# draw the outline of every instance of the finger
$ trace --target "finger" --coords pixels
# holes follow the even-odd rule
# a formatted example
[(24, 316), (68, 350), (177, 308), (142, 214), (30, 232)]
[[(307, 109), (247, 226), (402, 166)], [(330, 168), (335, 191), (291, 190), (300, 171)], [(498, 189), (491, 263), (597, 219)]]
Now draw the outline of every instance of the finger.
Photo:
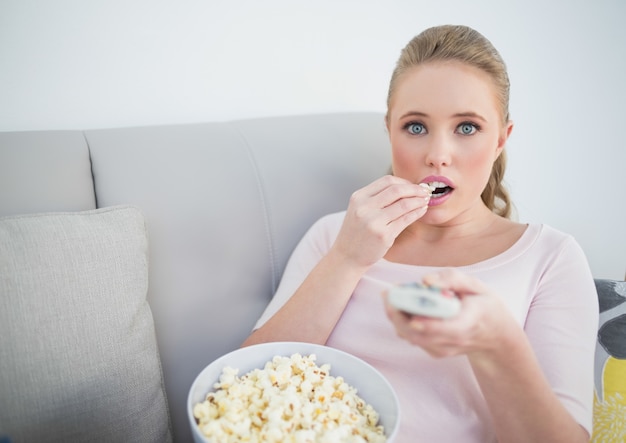
[(459, 344), (458, 336), (446, 334), (446, 328), (441, 329), (437, 324), (445, 322), (439, 319), (435, 319), (407, 314), (389, 307), (388, 314), (393, 324), (397, 335), (412, 344), (420, 347), (434, 357), (443, 357), (457, 355), (463, 352), (463, 346)]
[(395, 237), (407, 227), (425, 214), (428, 209), (428, 203), (430, 199), (430, 193), (421, 186), (412, 184), (407, 185), (395, 185), (382, 191), (378, 196), (374, 197), (376, 206), (382, 207), (383, 221), (386, 225), (391, 225)]
[(412, 315), (403, 311), (397, 309), (391, 305), (385, 300), (385, 312), (395, 329), (397, 335), (401, 337), (406, 339), (410, 339), (415, 333), (411, 325)]
[(411, 198), (404, 198), (386, 207), (383, 211), (385, 215), (386, 223), (390, 224), (401, 219), (406, 216), (413, 221), (415, 221), (411, 214), (417, 211), (423, 210), (420, 216), (428, 210), (428, 198), (409, 197)]
[(424, 284), (450, 290), (459, 296), (485, 293), (487, 290), (486, 286), (479, 280), (467, 274), (461, 272), (453, 268), (446, 268), (436, 273), (425, 275), (422, 280)]
[(457, 319), (445, 319), (413, 315), (409, 320), (409, 327), (414, 331), (418, 333), (423, 337), (432, 340), (436, 343), (441, 344), (454, 343), (458, 342), (459, 338), (463, 336), (464, 322)]
[(386, 208), (406, 199), (414, 199), (426, 202), (430, 199), (431, 194), (429, 190), (419, 185), (410, 182), (404, 183), (393, 184), (383, 189), (377, 194), (372, 197), (377, 203), (380, 208)]
[(408, 213), (420, 208), (427, 208), (430, 197), (428, 194), (424, 197), (417, 195), (410, 189), (408, 189), (403, 197), (398, 198), (392, 202), (383, 207), (384, 212), (388, 218), (388, 222), (391, 222), (399, 218)]
[(391, 186), (396, 185), (408, 185), (412, 183), (409, 181), (399, 177), (388, 175), (379, 178), (353, 193), (353, 196), (363, 199), (364, 198), (370, 198), (379, 194), (384, 190)]
[(420, 185), (415, 184), (402, 178), (388, 175), (380, 178), (353, 193), (351, 197), (351, 201), (358, 202), (375, 199), (378, 208), (383, 208), (402, 198), (409, 197), (420, 197), (424, 198), (430, 196), (430, 190)]
[[(424, 215), (430, 196), (430, 191), (419, 185), (414, 184), (404, 179), (392, 176), (385, 176), (354, 192), (351, 197), (349, 207), (356, 218), (377, 227), (376, 231), (386, 228), (389, 223), (399, 220), (400, 227), (394, 229), (394, 238), (408, 225)], [(418, 213), (413, 212), (421, 208), (425, 208)]]
[(458, 342), (451, 338), (447, 338), (441, 335), (429, 333), (426, 328), (422, 329), (421, 327), (415, 328), (416, 324), (410, 321), (408, 328), (397, 328), (397, 334), (411, 343), (420, 347), (433, 356), (442, 357), (462, 353), (462, 346), (459, 346)]

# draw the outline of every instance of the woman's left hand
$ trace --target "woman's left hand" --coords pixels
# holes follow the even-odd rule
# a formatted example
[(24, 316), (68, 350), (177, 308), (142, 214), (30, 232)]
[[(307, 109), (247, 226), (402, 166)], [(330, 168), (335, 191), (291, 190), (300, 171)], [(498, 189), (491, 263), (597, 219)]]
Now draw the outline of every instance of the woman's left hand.
[(394, 325), (398, 335), (411, 343), (421, 347), (433, 357), (445, 357), (465, 354), (466, 355), (486, 353), (497, 350), (501, 343), (499, 339), (508, 328), (518, 327), (511, 314), (501, 299), (479, 280), (455, 269), (447, 269), (424, 277), (423, 283), (454, 292), (461, 299), (461, 310), (455, 317), (443, 319), (412, 315), (395, 309), (385, 300), (386, 313)]

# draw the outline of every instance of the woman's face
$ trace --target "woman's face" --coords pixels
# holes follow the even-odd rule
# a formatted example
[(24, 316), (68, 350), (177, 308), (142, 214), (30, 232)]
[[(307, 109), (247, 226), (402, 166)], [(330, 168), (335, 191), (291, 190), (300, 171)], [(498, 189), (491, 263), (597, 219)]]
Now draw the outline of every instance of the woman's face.
[(429, 210), (421, 221), (438, 224), (453, 222), (463, 214), (471, 214), (485, 207), (480, 197), (489, 178), (493, 163), (501, 152), (512, 128), (512, 123), (502, 124), (501, 111), (492, 81), (488, 74), (475, 67), (453, 61), (449, 62), (431, 62), (410, 69), (399, 78), (388, 110), (387, 124), (392, 150), (392, 167), (395, 175), (417, 183), (425, 182), (437, 186), (429, 204)]

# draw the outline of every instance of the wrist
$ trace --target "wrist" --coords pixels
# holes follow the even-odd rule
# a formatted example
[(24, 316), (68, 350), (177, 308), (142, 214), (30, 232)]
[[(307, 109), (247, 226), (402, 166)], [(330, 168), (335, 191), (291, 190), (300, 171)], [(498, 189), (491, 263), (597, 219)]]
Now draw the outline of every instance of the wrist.
[(492, 340), (482, 348), (468, 354), (468, 359), (474, 370), (481, 370), (490, 373), (495, 373), (501, 368), (516, 364), (516, 358), (526, 354), (530, 349), (527, 339), (522, 328), (515, 322), (511, 318), (511, 322), (498, 328)]
[(359, 256), (355, 257), (345, 253), (335, 244), (329, 250), (325, 258), (331, 265), (337, 269), (351, 274), (358, 275), (359, 277), (367, 271), (371, 265), (363, 263)]

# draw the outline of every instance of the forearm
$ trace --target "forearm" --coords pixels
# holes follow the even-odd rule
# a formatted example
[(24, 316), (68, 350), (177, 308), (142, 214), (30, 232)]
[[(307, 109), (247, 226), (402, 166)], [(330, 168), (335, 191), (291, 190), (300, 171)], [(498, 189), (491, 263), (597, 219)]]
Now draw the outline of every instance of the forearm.
[(277, 341), (297, 341), (324, 344), (333, 330), (352, 294), (356, 285), (366, 269), (353, 265), (331, 250), (316, 266), (307, 277), (299, 288), (284, 306), (260, 328), (253, 332), (245, 341), (242, 346), (246, 346), (258, 343)]
[(488, 353), (469, 355), (470, 363), (492, 414), (499, 443), (527, 442), (576, 443), (589, 442), (589, 435), (574, 419), (557, 398), (547, 381), (522, 330), (514, 328), (503, 340), (497, 350), (493, 350)]

